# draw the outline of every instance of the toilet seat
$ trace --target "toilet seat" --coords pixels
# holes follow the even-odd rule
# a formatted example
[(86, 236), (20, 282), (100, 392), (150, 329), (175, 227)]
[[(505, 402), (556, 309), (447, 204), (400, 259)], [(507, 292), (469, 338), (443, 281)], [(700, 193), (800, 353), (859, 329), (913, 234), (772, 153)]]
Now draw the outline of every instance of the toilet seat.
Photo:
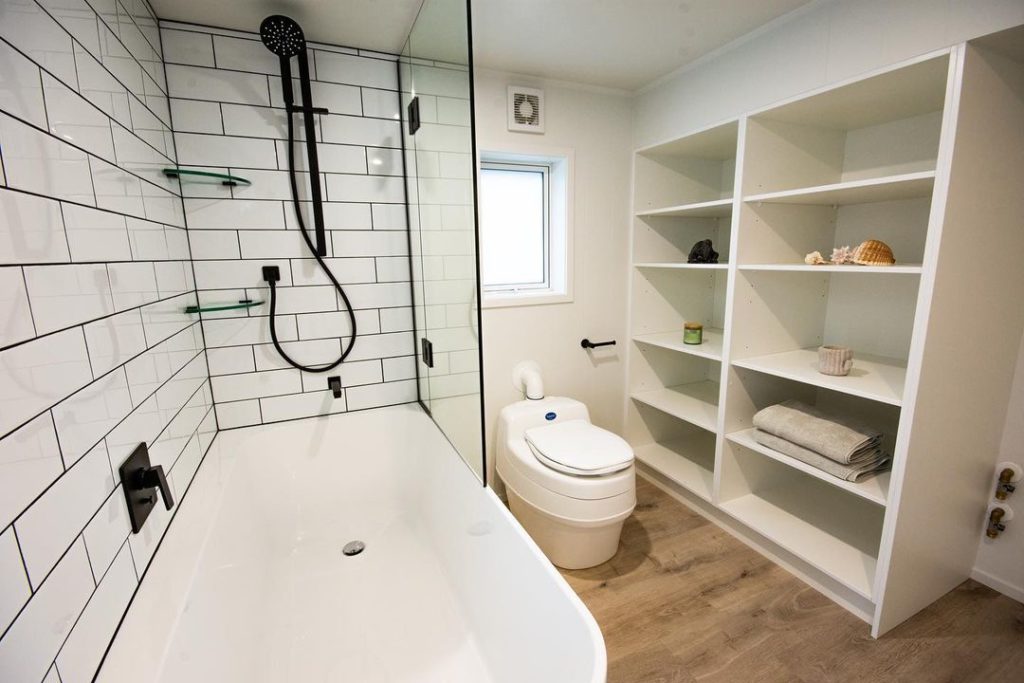
[(583, 419), (573, 419), (536, 427), (525, 430), (525, 440), (536, 459), (549, 468), (572, 476), (593, 477), (613, 474), (627, 468), (633, 463), (634, 457), (632, 449), (621, 437), (600, 428)]
[(521, 490), (534, 490), (538, 499), (551, 497), (569, 500), (590, 501), (612, 498), (627, 493), (632, 494), (635, 487), (634, 469), (632, 464), (614, 473), (598, 476), (577, 476), (555, 470), (539, 460), (523, 437), (508, 441), (506, 456), (499, 459), (498, 466), (500, 476), (505, 483)]

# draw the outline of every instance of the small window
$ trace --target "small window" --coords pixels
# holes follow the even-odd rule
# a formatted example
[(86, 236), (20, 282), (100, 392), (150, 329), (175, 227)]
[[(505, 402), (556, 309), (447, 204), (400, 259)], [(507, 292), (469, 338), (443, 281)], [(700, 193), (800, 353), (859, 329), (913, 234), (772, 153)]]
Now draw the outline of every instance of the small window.
[(494, 306), (568, 301), (567, 214), (567, 157), (543, 157), (497, 153), (483, 153), (478, 186), (480, 190), (481, 274), (485, 305)]
[(549, 234), (549, 215), (548, 204), (550, 167), (545, 165), (484, 162), (481, 171), (481, 219), (484, 245), (482, 278), (485, 291), (511, 291), (548, 288), (550, 268), (548, 244)]

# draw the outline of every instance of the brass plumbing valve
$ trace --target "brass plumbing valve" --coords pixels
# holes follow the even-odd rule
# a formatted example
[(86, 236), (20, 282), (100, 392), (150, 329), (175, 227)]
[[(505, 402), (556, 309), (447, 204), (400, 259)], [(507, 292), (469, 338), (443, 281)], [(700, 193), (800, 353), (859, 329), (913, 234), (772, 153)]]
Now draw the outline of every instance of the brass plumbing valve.
[(1017, 473), (1011, 468), (1004, 468), (999, 475), (995, 496), (999, 500), (1006, 500), (1016, 489), (1015, 483), (1013, 483)]
[(989, 522), (986, 531), (986, 535), (990, 538), (997, 538), (1006, 528), (1003, 522), (1006, 513), (1004, 508), (996, 507), (991, 510), (989, 517)]

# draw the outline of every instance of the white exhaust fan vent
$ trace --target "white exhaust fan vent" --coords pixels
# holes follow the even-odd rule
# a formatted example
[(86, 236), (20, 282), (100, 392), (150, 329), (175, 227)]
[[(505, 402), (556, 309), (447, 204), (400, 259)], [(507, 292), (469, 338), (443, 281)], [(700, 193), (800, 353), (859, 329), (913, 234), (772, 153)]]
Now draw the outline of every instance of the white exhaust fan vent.
[(544, 93), (540, 90), (518, 86), (508, 86), (508, 130), (517, 132), (544, 133)]

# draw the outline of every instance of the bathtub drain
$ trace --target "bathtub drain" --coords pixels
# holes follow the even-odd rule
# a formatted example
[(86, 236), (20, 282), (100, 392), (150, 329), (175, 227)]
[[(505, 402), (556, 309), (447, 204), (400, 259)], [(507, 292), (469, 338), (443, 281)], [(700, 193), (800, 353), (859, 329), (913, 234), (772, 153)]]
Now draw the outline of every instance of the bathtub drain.
[(366, 547), (362, 541), (355, 540), (348, 543), (343, 547), (342, 551), (345, 556), (354, 556), (360, 554)]

